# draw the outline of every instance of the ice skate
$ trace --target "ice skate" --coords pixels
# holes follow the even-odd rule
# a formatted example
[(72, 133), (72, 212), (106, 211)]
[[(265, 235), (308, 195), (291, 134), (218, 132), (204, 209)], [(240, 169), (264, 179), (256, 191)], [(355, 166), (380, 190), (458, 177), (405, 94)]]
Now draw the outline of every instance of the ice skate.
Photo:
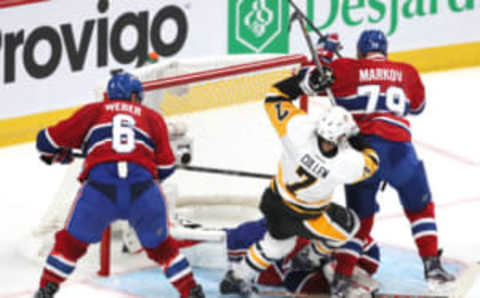
[(50, 282), (45, 286), (46, 287), (41, 288), (35, 293), (34, 298), (50, 298), (54, 297), (55, 293), (58, 291), (59, 287), (57, 284)]
[(440, 249), (437, 256), (423, 258), (424, 270), (425, 279), (427, 282), (430, 290), (436, 292), (449, 291), (453, 289), (455, 285), (455, 276), (447, 272), (443, 267), (441, 263), (440, 259), (442, 252)]

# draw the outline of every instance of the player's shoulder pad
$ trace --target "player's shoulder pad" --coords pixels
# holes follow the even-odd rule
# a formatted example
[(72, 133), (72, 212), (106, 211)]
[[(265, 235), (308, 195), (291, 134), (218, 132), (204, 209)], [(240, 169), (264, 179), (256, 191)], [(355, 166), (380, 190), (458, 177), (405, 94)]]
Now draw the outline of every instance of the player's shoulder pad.
[(332, 67), (337, 66), (346, 66), (354, 64), (357, 64), (359, 60), (357, 59), (350, 58), (346, 57), (341, 57), (332, 61), (332, 62), (328, 65)]
[(296, 144), (303, 144), (308, 141), (309, 138), (314, 135), (315, 127), (316, 126), (315, 121), (312, 117), (307, 114), (300, 114), (290, 120), (287, 125), (287, 129), (286, 136)]
[(333, 72), (337, 74), (340, 71), (345, 71), (349, 72), (353, 70), (352, 69), (358, 67), (356, 66), (360, 64), (358, 59), (349, 58), (345, 57), (334, 59), (328, 66), (332, 68)]

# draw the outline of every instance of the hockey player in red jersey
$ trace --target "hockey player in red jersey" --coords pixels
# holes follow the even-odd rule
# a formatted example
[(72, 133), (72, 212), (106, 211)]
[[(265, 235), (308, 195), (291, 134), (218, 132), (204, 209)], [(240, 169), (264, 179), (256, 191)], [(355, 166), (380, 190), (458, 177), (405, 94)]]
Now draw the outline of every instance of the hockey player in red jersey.
[[(357, 46), (357, 59), (339, 58), (329, 63), (337, 80), (331, 87), (336, 104), (344, 107), (352, 113), (362, 133), (379, 155), (380, 159), (379, 169), (374, 176), (358, 184), (347, 185), (345, 188), (348, 207), (356, 211), (361, 220), (361, 228), (354, 238), (348, 242), (337, 256), (338, 265), (336, 269), (337, 276), (334, 286), (341, 297), (342, 288), (348, 287), (348, 280), (357, 261), (363, 245), (368, 238), (373, 225), (374, 214), (378, 209), (376, 194), (382, 181), (386, 182), (397, 191), (406, 216), (410, 222), (412, 234), (423, 262), (425, 278), (433, 288), (437, 283), (444, 284), (454, 280), (454, 276), (444, 270), (440, 261), (441, 252), (438, 248), (438, 242), (434, 206), (423, 163), (417, 156), (411, 141), (410, 125), (407, 116), (420, 114), (425, 106), (425, 91), (420, 77), (416, 69), (409, 64), (387, 60), (387, 39), (383, 32), (378, 30), (366, 30), (360, 36)], [(340, 45), (334, 38), (330, 38), (320, 44), (321, 48), (319, 53), (327, 62), (333, 55), (333, 51)]]
[(125, 219), (134, 228), (149, 258), (161, 266), (166, 276), (182, 297), (204, 297), (201, 286), (196, 283), (188, 261), (179, 251), (177, 242), (169, 234), (165, 201), (157, 182), (162, 181), (173, 173), (175, 158), (170, 147), (166, 125), (161, 115), (142, 105), (143, 88), (139, 80), (127, 73), (113, 75), (107, 86), (109, 100), (86, 105), (69, 118), (39, 132), (37, 139), (37, 148), (41, 154), (41, 158), (49, 164), (55, 162), (66, 163), (71, 161), (71, 148), (82, 149), (86, 157), (79, 180), (83, 182), (64, 228), (56, 233), (54, 246), (47, 260), (41, 277), (39, 290), (35, 294), (36, 298), (52, 298), (58, 290), (61, 283), (65, 281), (74, 270), (77, 262), (86, 252), (89, 244), (99, 242), (103, 231), (116, 219)]

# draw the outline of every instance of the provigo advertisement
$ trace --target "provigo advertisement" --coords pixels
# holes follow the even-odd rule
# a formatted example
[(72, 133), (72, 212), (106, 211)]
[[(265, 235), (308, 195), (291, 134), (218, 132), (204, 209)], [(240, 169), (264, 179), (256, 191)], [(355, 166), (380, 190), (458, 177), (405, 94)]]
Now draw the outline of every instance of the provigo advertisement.
[[(31, 0), (17, 1), (5, 0), (0, 6), (0, 91), (5, 103), (0, 111), (0, 136), (5, 139), (16, 133), (11, 128), (18, 126), (20, 117), (24, 126), (33, 125), (31, 131), (39, 127), (38, 113), (49, 113), (76, 107), (94, 101), (94, 89), (116, 69), (132, 70), (145, 64), (149, 53), (157, 52), (159, 60), (208, 57), (231, 54), (287, 53), (301, 53), (309, 55), (305, 40), (297, 22), (289, 22), (293, 10), (287, 0), (114, 0)], [(296, 4), (323, 33), (338, 32), (344, 49), (341, 54), (354, 57), (357, 39), (362, 29), (382, 29), (388, 35), (391, 58), (413, 63), (422, 70), (434, 70), (480, 64), (480, 33), (480, 1), (470, 0), (294, 0)], [(312, 39), (315, 43), (319, 37), (310, 29)], [(58, 117), (52, 114), (42, 125)]]

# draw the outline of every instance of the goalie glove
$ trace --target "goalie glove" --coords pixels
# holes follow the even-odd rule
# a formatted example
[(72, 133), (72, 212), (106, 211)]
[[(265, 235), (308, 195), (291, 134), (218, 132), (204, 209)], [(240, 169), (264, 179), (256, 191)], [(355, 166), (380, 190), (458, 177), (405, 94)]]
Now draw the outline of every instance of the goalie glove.
[(300, 89), (308, 96), (314, 96), (318, 93), (323, 91), (332, 85), (335, 81), (335, 77), (331, 68), (327, 66), (322, 66), (323, 74), (321, 74), (316, 66), (311, 66), (302, 69), (298, 74), (299, 84)]
[(61, 150), (56, 153), (52, 154), (47, 154), (45, 153), (40, 155), (40, 159), (48, 165), (51, 165), (55, 163), (65, 164), (69, 164), (73, 162), (74, 158), (73, 154), (72, 149), (59, 149)]

